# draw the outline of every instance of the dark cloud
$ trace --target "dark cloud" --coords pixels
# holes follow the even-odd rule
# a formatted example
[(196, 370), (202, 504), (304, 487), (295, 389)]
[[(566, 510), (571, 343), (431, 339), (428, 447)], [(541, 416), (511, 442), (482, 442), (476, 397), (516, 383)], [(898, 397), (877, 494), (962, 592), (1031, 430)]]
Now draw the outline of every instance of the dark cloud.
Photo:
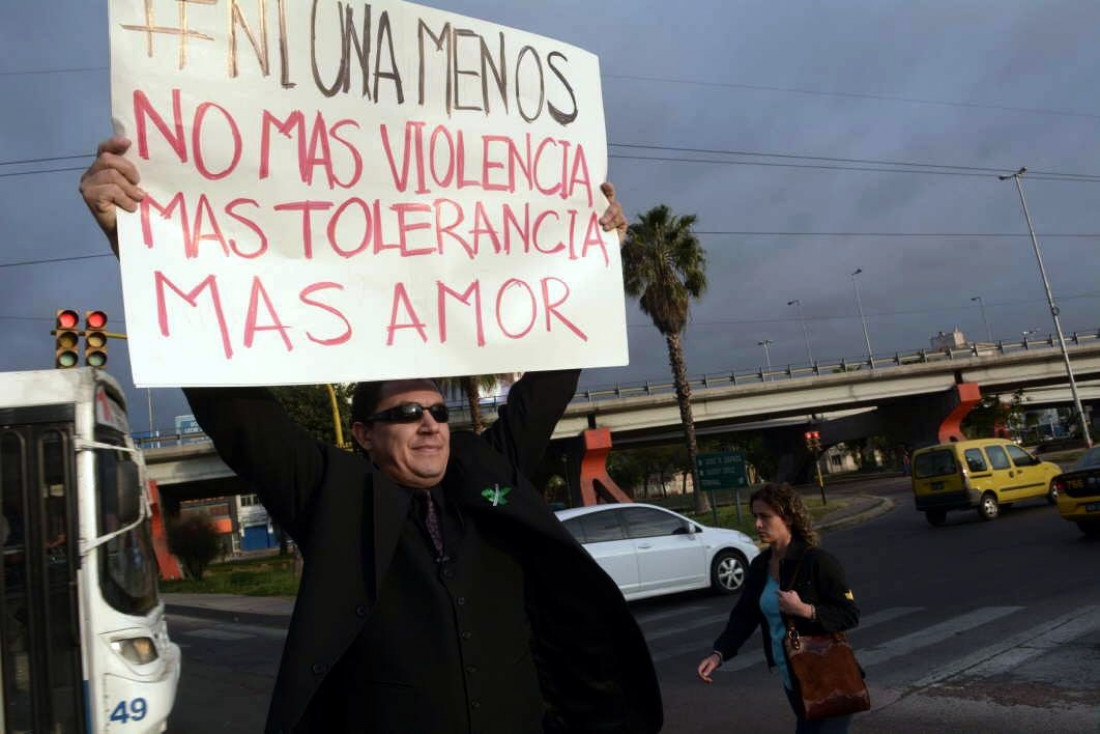
[[(1095, 70), (1100, 67), (1100, 6), (1077, 2), (779, 3), (764, 1), (623, 2), (458, 0), (431, 4), (561, 39), (600, 55), (610, 142), (1005, 168), (1100, 174), (1100, 107)], [(815, 355), (822, 359), (859, 356), (865, 351), (850, 272), (862, 267), (859, 284), (873, 347), (882, 352), (920, 349), (936, 331), (958, 327), (979, 337), (985, 329), (972, 297), (982, 295), (994, 335), (1007, 338), (1051, 324), (1028, 238), (763, 237), (701, 234), (708, 253), (711, 288), (694, 310), (684, 341), (692, 374), (755, 368), (765, 360), (757, 341), (770, 338), (774, 364), (805, 361), (805, 339), (790, 299), (801, 299)], [(991, 175), (979, 178), (734, 165), (650, 162), (612, 158), (609, 169), (631, 214), (665, 202), (681, 213), (697, 213), (701, 231), (1026, 233), (1015, 189)], [(0, 10), (0, 46), (5, 50), (0, 79), (0, 161), (89, 153), (110, 130), (106, 9), (83, 0), (6, 4)], [(107, 308), (115, 319), (122, 316), (116, 265), (108, 258), (54, 266), (0, 268), (1, 328), (10, 341), (0, 357), (0, 369), (44, 368), (53, 362), (49, 318), (58, 306)], [(1096, 200), (1100, 183), (1024, 180), (1067, 331), (1100, 328), (1099, 240), (1053, 237), (1059, 233), (1100, 232)], [(105, 245), (76, 194), (77, 172), (0, 178), (0, 222), (5, 238), (0, 262), (102, 253)], [(630, 367), (589, 371), (585, 384), (668, 378), (666, 342), (634, 306), (629, 308)], [(158, 425), (187, 410), (177, 390), (154, 390), (152, 400)], [(124, 345), (112, 346), (112, 369), (129, 381)], [(148, 395), (132, 391), (136, 415), (148, 408)], [(61, 74), (10, 74), (48, 69), (77, 69)], [(57, 162), (58, 167), (80, 166), (83, 160)], [(24, 169), (0, 165), (0, 174)]]

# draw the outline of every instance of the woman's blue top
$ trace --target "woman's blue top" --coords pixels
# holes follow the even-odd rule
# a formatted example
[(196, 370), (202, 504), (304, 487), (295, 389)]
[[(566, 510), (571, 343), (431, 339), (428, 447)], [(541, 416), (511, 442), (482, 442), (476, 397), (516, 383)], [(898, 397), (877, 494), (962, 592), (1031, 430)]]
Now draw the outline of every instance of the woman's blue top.
[(793, 689), (784, 649), (783, 642), (787, 629), (779, 609), (778, 594), (780, 588), (778, 582), (768, 573), (766, 584), (760, 596), (759, 606), (767, 621), (773, 659), (778, 667), (782, 677), (784, 687), (789, 690)]

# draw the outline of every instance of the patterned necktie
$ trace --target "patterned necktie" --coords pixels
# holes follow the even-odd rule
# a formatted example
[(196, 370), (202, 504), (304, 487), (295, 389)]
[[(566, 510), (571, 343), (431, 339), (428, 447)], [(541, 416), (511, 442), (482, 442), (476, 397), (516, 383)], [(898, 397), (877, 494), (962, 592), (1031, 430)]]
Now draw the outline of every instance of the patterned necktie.
[(416, 494), (423, 506), (421, 509), (424, 522), (436, 553), (437, 558), (444, 556), (442, 532), (438, 514), (436, 510), (436, 505), (429, 491), (423, 491)]

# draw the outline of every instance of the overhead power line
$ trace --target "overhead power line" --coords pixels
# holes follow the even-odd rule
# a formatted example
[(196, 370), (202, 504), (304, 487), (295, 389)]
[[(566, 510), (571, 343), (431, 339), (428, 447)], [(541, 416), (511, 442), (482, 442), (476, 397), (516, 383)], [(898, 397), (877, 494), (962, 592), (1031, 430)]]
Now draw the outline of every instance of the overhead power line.
[[(783, 163), (724, 159), (684, 158), (653, 156), (639, 156), (611, 153), (608, 158), (660, 162), (751, 166), (760, 167), (827, 170), (914, 174), (948, 176), (989, 178), (996, 174), (989, 173), (949, 170), (936, 170), (921, 168), (875, 167), (868, 166), (815, 164)], [(1037, 174), (1032, 176), (1029, 171), (1029, 179), (1038, 181), (1051, 180), (1091, 183), (1100, 183), (1100, 178), (1085, 178), (1065, 175)]]
[(958, 102), (853, 92), (832, 92), (799, 88), (726, 82), (722, 82), (615, 74), (603, 74), (607, 78), (611, 78), (667, 84), (676, 84), (773, 92), (818, 96), (876, 100), (903, 103), (973, 109), (982, 109), (1092, 119), (1100, 119), (1100, 114), (1065, 110), (1056, 110), (965, 102)]
[(82, 171), (86, 169), (85, 165), (77, 167), (72, 167), (58, 168), (20, 172), (0, 173), (0, 178), (12, 177), (16, 176), (44, 174), (61, 172)]
[(49, 162), (93, 157), (97, 154), (93, 153), (89, 154), (55, 156), (39, 158), (10, 161), (0, 161), (0, 165), (16, 165)]
[[(951, 232), (934, 232), (930, 233), (910, 232), (820, 232), (804, 231), (800, 232), (780, 231), (692, 230), (697, 235), (767, 236), (802, 237), (861, 237), (906, 238), (1010, 238), (1029, 237), (1029, 233)], [(1042, 238), (1100, 238), (1100, 233), (1052, 233), (1042, 232)]]
[(95, 66), (91, 67), (80, 67), (53, 69), (13, 71), (0, 71), (0, 77), (31, 75), (63, 74), (72, 73), (79, 73), (95, 71), (105, 71), (110, 68), (107, 66)]
[[(852, 164), (864, 164), (880, 166), (894, 166), (977, 172), (1000, 175), (1008, 171), (1017, 170), (1018, 166), (1006, 166), (1000, 168), (904, 161), (820, 156), (799, 154), (702, 148), (664, 146), (658, 145), (609, 142), (610, 147), (702, 154), (717, 154), (722, 155), (830, 162)], [(1028, 169), (1028, 176), (1042, 175), (1091, 179), (1100, 180), (1100, 174), (1084, 174)]]
[(0, 268), (7, 268), (47, 264), (84, 260), (107, 257), (115, 257), (110, 253), (73, 256), (55, 258), (20, 261), (5, 263), (0, 263)]

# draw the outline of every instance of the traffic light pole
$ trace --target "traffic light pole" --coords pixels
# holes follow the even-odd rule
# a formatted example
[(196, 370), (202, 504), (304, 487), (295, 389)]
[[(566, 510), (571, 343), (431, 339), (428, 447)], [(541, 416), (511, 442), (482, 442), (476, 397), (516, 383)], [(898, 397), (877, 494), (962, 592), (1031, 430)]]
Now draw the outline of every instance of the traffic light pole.
[(815, 465), (817, 481), (818, 482), (823, 505), (827, 505), (827, 501), (824, 482), (820, 464), (820, 449), (818, 446), (815, 450)]

